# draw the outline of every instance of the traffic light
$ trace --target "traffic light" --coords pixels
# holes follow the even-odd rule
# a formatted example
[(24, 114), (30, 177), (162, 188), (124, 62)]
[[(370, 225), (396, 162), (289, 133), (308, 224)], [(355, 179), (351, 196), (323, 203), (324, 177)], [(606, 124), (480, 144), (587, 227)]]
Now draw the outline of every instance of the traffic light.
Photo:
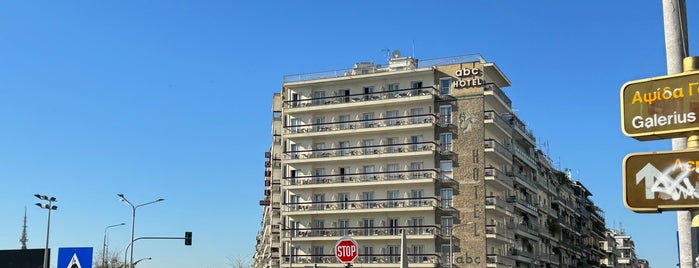
[(185, 232), (185, 245), (187, 246), (191, 246), (192, 244), (192, 232)]

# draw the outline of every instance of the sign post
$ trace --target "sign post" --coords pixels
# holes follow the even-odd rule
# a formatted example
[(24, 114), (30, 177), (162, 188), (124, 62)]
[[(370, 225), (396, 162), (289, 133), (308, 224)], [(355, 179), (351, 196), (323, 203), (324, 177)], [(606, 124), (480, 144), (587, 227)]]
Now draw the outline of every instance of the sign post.
[(338, 260), (342, 263), (347, 264), (347, 267), (351, 267), (352, 262), (358, 255), (358, 246), (357, 242), (353, 239), (348, 237), (341, 237), (337, 242), (335, 246), (335, 255)]

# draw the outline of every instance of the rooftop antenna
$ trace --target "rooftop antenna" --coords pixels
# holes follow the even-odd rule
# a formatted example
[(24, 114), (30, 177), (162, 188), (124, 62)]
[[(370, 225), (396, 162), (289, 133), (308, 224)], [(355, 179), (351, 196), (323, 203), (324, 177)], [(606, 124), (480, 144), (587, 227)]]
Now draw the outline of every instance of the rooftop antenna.
[(383, 48), (385, 49), (380, 50), (385, 53), (385, 55), (386, 59), (390, 59), (390, 54), (391, 50), (388, 48)]
[(26, 229), (27, 229), (27, 221), (26, 208), (25, 206), (23, 222), (23, 227), (21, 237), (19, 241), (21, 246), (22, 251), (23, 250), (26, 250), (27, 248), (26, 242), (28, 241)]

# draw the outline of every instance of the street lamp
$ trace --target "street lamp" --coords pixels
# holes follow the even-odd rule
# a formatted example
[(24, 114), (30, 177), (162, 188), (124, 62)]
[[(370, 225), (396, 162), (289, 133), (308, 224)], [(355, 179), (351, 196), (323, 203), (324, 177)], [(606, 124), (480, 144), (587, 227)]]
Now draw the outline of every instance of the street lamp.
[(139, 207), (151, 204), (165, 200), (161, 198), (150, 202), (149, 202), (137, 205), (133, 205), (124, 195), (125, 194), (117, 194), (117, 196), (121, 198), (121, 201), (125, 202), (132, 207), (132, 218), (131, 239), (131, 243), (130, 262), (128, 263), (132, 264), (134, 263), (133, 259), (134, 249), (134, 244), (133, 246), (134, 239), (135, 223), (136, 209)]
[(107, 247), (107, 231), (108, 229), (113, 227), (125, 225), (125, 223), (122, 223), (118, 224), (110, 225), (106, 227), (105, 228), (103, 242), (103, 263), (106, 268), (107, 266)]
[(153, 259), (150, 257), (146, 257), (148, 258), (143, 258), (138, 260), (135, 262), (134, 262), (133, 266), (134, 264), (134, 267), (140, 262), (144, 260), (149, 260)]
[[(450, 258), (449, 256), (450, 264), (450, 268), (453, 268), (453, 264), (454, 260), (453, 255), (454, 255), (453, 244), (453, 239), (454, 235), (453, 232), (456, 228), (465, 226), (469, 225), (473, 225), (474, 223), (475, 222), (467, 222), (467, 223), (456, 225), (451, 227), (449, 231), (450, 238), (449, 242), (450, 252)], [(476, 233), (476, 226), (474, 225), (474, 236)]]
[(46, 242), (44, 254), (43, 268), (48, 268), (49, 257), (48, 256), (49, 235), (50, 229), (51, 210), (57, 210), (57, 206), (53, 206), (52, 203), (57, 201), (55, 197), (48, 197), (44, 195), (35, 194), (34, 196), (41, 200), (46, 201), (48, 201), (48, 204), (36, 203), (37, 206), (43, 209), (47, 209), (48, 211), (48, 217), (46, 237)]

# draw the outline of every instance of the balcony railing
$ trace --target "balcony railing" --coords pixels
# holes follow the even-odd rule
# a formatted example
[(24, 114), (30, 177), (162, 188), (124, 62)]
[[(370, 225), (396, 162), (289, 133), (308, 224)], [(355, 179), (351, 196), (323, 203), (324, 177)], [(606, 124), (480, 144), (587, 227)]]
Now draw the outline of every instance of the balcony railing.
[(310, 133), (334, 131), (343, 130), (358, 129), (375, 128), (397, 126), (421, 124), (437, 122), (439, 118), (437, 114), (424, 114), (422, 115), (415, 115), (391, 117), (375, 119), (344, 121), (327, 123), (313, 124), (304, 124), (289, 126), (284, 126), (285, 130), (287, 134), (302, 133)]
[(522, 161), (528, 164), (533, 168), (537, 168), (537, 165), (535, 160), (526, 152), (517, 146), (515, 146), (515, 149), (516, 155), (521, 159), (525, 161)]
[(285, 211), (293, 212), (294, 211), (342, 211), (347, 210), (372, 209), (403, 208), (401, 209), (415, 208), (440, 207), (440, 201), (435, 197), (424, 197), (422, 198), (408, 198), (386, 199), (364, 200), (329, 201), (321, 202), (284, 203), (285, 207), (284, 206)]
[[(391, 263), (396, 264), (400, 263), (400, 253), (390, 254), (366, 254), (360, 251), (357, 257), (353, 262), (353, 264), (389, 264)], [(314, 255), (310, 254), (294, 255), (291, 259), (289, 254), (283, 255), (286, 264), (290, 259), (292, 263), (307, 264), (315, 263), (332, 264), (338, 264), (340, 263), (334, 255)], [(421, 254), (407, 253), (408, 263), (424, 263), (437, 264), (440, 262), (440, 258), (438, 254)]]
[(495, 112), (493, 111), (485, 111), (484, 118), (486, 120), (493, 120), (495, 124), (502, 128), (503, 130), (507, 131), (511, 129), (511, 126), (499, 115)]
[(395, 99), (408, 98), (431, 95), (438, 95), (438, 92), (433, 85), (427, 87), (403, 89), (368, 93), (362, 93), (336, 96), (313, 98), (302, 98), (298, 100), (293, 100), (285, 101), (284, 104), (286, 108), (295, 108), (332, 105), (338, 104), (364, 102), (377, 101), (391, 99)]
[(348, 157), (365, 155), (374, 155), (386, 153), (406, 153), (426, 151), (433, 151), (439, 144), (433, 141), (428, 142), (407, 143), (384, 145), (360, 146), (341, 148), (321, 149), (290, 151), (285, 152), (284, 155), (285, 159), (302, 159), (315, 158), (338, 157)]
[(531, 130), (527, 129), (526, 125), (517, 117), (513, 115), (512, 114), (512, 118), (510, 121), (512, 126), (525, 136), (529, 138), (532, 142), (536, 142), (536, 138)]
[(510, 159), (512, 158), (512, 153), (509, 148), (501, 144), (500, 143), (493, 139), (486, 139), (485, 142), (485, 148), (491, 148), (495, 150), (497, 152), (503, 155), (505, 158)]
[(495, 254), (487, 254), (486, 257), (486, 262), (487, 264), (496, 265), (497, 268), (498, 266), (497, 265), (501, 265), (505, 267), (514, 267), (516, 263), (515, 261), (511, 259), (507, 256)]
[(485, 199), (485, 205), (488, 206), (494, 206), (501, 209), (506, 211), (511, 209), (508, 203), (504, 200), (498, 196), (486, 196)]
[(285, 177), (286, 181), (286, 185), (311, 185), (324, 184), (347, 183), (359, 183), (385, 181), (395, 181), (419, 179), (434, 179), (438, 177), (439, 173), (436, 169), (422, 169), (418, 170), (397, 171), (391, 172), (381, 172), (361, 173), (309, 176)]
[(539, 213), (538, 212), (538, 207), (523, 197), (517, 196), (518, 195), (514, 195), (512, 196), (508, 196), (506, 201), (511, 203), (515, 203), (526, 209), (528, 209), (530, 213), (535, 214)]
[(514, 233), (509, 229), (504, 226), (488, 225), (486, 225), (485, 230), (486, 235), (495, 235), (504, 240), (512, 240), (514, 237)]
[(440, 233), (440, 229), (439, 226), (433, 225), (427, 225), (423, 226), (392, 226), (370, 227), (344, 227), (322, 228), (306, 228), (282, 229), (294, 238), (318, 237), (339, 236), (350, 236), (354, 237), (361, 236), (396, 236), (400, 235), (402, 230), (405, 230), (407, 235), (422, 235), (433, 236)]
[(491, 91), (505, 103), (506, 103), (508, 107), (511, 107), (512, 103), (512, 102), (509, 97), (507, 97), (505, 93), (496, 85), (491, 83), (485, 85), (484, 89), (487, 93)]
[(496, 180), (501, 182), (504, 184), (511, 186), (513, 179), (511, 175), (496, 168), (492, 167), (486, 167), (484, 173), (485, 173), (485, 177), (492, 177)]

